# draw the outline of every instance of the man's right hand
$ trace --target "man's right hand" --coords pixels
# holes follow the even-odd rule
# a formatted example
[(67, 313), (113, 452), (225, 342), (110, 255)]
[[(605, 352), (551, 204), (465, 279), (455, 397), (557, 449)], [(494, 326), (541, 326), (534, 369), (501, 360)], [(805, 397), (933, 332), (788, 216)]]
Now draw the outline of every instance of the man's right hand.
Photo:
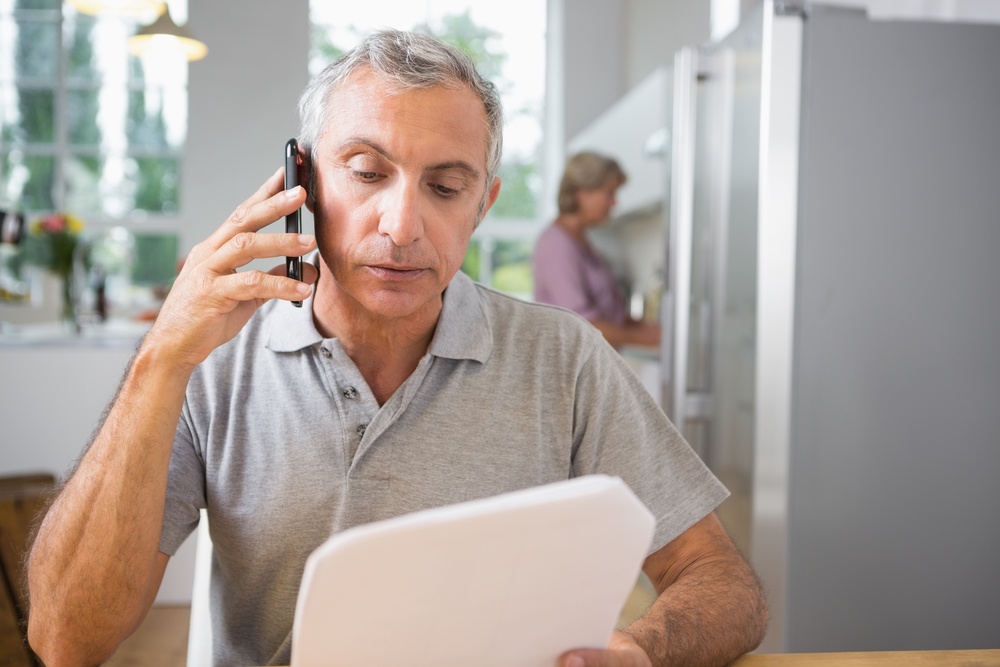
[(209, 237), (191, 250), (144, 344), (146, 348), (154, 347), (179, 367), (189, 371), (204, 360), (215, 348), (233, 338), (243, 327), (258, 308), (270, 299), (301, 300), (308, 295), (317, 277), (315, 267), (303, 262), (303, 283), (285, 277), (284, 263), (268, 272), (253, 270), (237, 273), (236, 269), (255, 259), (305, 255), (315, 247), (314, 236), (298, 234), (257, 234), (258, 231), (302, 206), (306, 198), (305, 190), (300, 186), (288, 191), (283, 190), (283, 169), (279, 169), (257, 192), (236, 209), (226, 222)]

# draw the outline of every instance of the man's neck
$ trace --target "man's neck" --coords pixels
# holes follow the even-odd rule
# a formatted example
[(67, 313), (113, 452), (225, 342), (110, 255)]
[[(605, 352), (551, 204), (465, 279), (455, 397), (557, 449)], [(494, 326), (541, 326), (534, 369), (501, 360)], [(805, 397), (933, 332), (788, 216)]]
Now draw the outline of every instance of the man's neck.
[(370, 312), (337, 285), (328, 270), (320, 279), (314, 299), (313, 316), (316, 328), (324, 338), (336, 338), (361, 373), (380, 405), (384, 404), (413, 372), (428, 349), (441, 311), (441, 301), (402, 318), (384, 318)]

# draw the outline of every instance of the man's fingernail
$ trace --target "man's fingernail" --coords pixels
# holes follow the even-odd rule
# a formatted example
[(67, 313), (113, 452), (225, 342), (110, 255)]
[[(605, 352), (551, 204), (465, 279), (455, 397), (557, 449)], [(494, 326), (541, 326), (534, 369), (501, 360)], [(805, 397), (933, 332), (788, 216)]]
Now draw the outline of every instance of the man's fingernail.
[(301, 186), (297, 186), (293, 188), (285, 191), (286, 196), (290, 199), (294, 199), (294, 198), (298, 197), (299, 193), (301, 189)]
[(303, 246), (310, 246), (313, 242), (313, 235), (299, 234), (298, 239), (299, 243)]
[(565, 667), (584, 667), (585, 664), (583, 659), (580, 657), (575, 655), (568, 658), (565, 664)]
[[(300, 282), (296, 284), (296, 289), (299, 293), (304, 295), (309, 294), (311, 290), (311, 286), (309, 284)], [(582, 667), (582, 663), (577, 667)]]

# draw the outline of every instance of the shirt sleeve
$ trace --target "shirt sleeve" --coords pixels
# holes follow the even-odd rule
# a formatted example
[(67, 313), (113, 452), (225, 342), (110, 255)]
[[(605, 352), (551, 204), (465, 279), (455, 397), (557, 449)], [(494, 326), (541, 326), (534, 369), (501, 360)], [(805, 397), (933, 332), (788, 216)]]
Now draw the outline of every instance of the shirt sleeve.
[(197, 526), (200, 518), (200, 509), (206, 507), (205, 476), (204, 460), (199, 454), (196, 447), (187, 400), (178, 423), (170, 459), (165, 508), (159, 549), (162, 553), (173, 556), (184, 541)]
[(677, 431), (620, 356), (607, 345), (597, 345), (592, 356), (583, 367), (578, 377), (574, 435), (573, 476), (599, 473), (619, 476), (650, 510), (658, 520), (650, 553), (662, 547), (716, 508), (729, 494)]
[(586, 283), (584, 262), (581, 251), (568, 236), (550, 228), (540, 236), (534, 250), (533, 261), (535, 296), (536, 301), (562, 307), (574, 311), (589, 321), (599, 320), (600, 314), (597, 306), (589, 296)]

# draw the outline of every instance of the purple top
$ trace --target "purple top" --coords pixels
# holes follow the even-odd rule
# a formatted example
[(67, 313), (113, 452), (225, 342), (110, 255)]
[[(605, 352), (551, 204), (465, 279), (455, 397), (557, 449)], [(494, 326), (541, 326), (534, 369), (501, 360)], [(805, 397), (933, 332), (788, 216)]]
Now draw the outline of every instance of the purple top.
[(564, 228), (552, 224), (542, 233), (536, 244), (533, 257), (534, 273), (534, 296), (536, 301), (556, 305), (575, 311), (589, 321), (601, 319), (620, 326), (626, 323), (625, 301), (620, 287), (612, 271), (589, 245), (579, 245)]

